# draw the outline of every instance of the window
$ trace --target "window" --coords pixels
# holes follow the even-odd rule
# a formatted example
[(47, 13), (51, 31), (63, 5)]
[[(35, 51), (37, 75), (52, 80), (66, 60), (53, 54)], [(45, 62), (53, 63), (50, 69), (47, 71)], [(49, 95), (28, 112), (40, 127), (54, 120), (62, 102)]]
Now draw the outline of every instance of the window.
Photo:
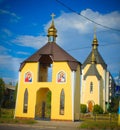
[(52, 80), (52, 60), (50, 55), (42, 55), (39, 62), (38, 73), (38, 82), (51, 82)]
[(24, 95), (24, 100), (23, 109), (23, 113), (27, 113), (28, 109), (28, 90), (26, 88)]
[(90, 82), (90, 93), (93, 93), (93, 82)]
[(60, 98), (60, 115), (64, 115), (64, 111), (65, 101), (65, 96), (63, 88), (61, 91)]

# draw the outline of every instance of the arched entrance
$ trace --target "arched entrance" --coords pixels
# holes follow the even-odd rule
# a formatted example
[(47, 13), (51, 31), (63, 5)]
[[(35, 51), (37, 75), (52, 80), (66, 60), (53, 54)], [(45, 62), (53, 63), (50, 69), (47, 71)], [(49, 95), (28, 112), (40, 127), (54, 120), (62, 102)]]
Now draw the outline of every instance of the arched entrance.
[(88, 104), (88, 112), (92, 112), (93, 110), (94, 102), (93, 101), (89, 101)]
[(38, 119), (49, 120), (51, 116), (51, 91), (47, 88), (42, 88), (38, 90), (36, 96), (36, 100), (35, 115), (35, 119)]

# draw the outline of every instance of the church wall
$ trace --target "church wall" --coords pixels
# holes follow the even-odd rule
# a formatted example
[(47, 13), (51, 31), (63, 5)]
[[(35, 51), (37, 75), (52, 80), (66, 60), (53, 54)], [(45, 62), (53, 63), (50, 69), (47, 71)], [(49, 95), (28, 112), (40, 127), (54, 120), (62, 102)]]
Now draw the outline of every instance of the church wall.
[[(56, 120), (72, 120), (72, 111), (71, 107), (72, 109), (71, 96), (71, 71), (67, 63), (65, 62), (54, 62), (53, 65), (53, 88), (51, 89), (52, 91), (52, 114), (51, 119)], [(60, 115), (59, 110), (60, 112), (60, 94), (62, 89), (64, 89), (65, 95), (65, 102), (64, 115)], [(66, 76), (66, 82), (64, 83), (57, 83), (57, 74), (61, 71), (65, 72)]]
[[(20, 76), (19, 87), (18, 85), (19, 89), (19, 95), (17, 97), (17, 101), (16, 108), (15, 117), (21, 117), (34, 118), (35, 111), (34, 110), (35, 104), (35, 100), (32, 99), (35, 99), (36, 93), (36, 89), (34, 83), (36, 82), (37, 78), (38, 77), (34, 74), (37, 72), (37, 63), (26, 63), (21, 72), (20, 71)], [(24, 94), (26, 87), (28, 90), (28, 111), (27, 113), (23, 113), (23, 106)], [(28, 71), (32, 73), (32, 82), (25, 82), (25, 73), (28, 72)], [(34, 88), (34, 92), (33, 90)]]
[[(84, 93), (83, 98), (83, 102), (82, 103), (87, 105), (88, 104), (88, 100), (89, 102), (90, 100), (94, 102), (95, 104), (99, 104), (99, 81), (96, 76), (88, 76), (86, 79), (84, 88), (83, 93)], [(90, 83), (93, 82), (93, 91), (94, 92), (90, 93)]]
[(97, 67), (97, 69), (99, 73), (101, 76), (101, 87), (100, 91), (101, 95), (101, 99), (100, 104), (104, 111), (105, 111), (105, 104), (106, 98), (107, 92), (106, 94), (107, 90), (106, 92), (107, 84), (107, 76), (106, 72), (108, 72), (101, 66), (103, 65), (98, 64)]
[[(35, 118), (35, 109), (37, 104), (41, 103), (42, 97), (46, 96), (43, 94), (45, 94), (44, 92), (42, 93), (37, 91), (40, 89), (40, 88), (44, 89), (48, 88), (52, 93), (51, 108), (51, 119), (54, 120), (73, 120), (72, 113), (72, 94), (71, 83), (72, 85), (71, 76), (71, 72), (72, 72), (67, 63), (68, 62), (53, 62), (52, 69), (52, 82), (38, 82), (38, 73), (39, 63), (26, 63), (22, 70), (21, 71), (19, 85), (19, 93), (16, 106), (16, 110), (15, 117), (30, 118)], [(65, 97), (65, 102), (64, 115), (60, 115), (60, 94), (62, 89), (64, 89)], [(81, 98), (78, 98), (79, 94), (79, 84), (80, 67), (78, 67), (78, 71), (76, 73), (77, 78), (76, 79), (76, 86), (75, 93), (77, 93), (75, 98), (75, 102), (79, 102), (79, 99)], [(23, 104), (24, 94), (26, 87), (28, 90), (28, 111), (27, 113), (23, 113)], [(58, 83), (57, 78), (57, 76), (60, 71), (63, 71), (65, 74), (66, 82), (64, 82)], [(25, 73), (29, 71), (32, 75), (32, 82), (25, 82)], [(78, 113), (78, 108), (76, 104), (75, 107), (75, 113)], [(39, 98), (41, 98), (41, 99), (40, 101)]]

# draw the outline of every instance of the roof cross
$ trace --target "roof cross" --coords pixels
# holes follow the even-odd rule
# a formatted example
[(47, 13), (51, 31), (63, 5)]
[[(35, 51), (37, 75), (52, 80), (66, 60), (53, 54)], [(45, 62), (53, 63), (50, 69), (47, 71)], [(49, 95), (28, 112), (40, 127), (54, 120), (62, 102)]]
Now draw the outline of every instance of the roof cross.
[(54, 20), (55, 14), (53, 12), (52, 15), (51, 13), (52, 21)]

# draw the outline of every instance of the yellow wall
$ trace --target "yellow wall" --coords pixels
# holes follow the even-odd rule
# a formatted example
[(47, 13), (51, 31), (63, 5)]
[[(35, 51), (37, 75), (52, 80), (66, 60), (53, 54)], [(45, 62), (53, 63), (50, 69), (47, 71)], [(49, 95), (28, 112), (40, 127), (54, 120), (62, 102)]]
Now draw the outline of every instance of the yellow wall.
[[(105, 81), (106, 83), (105, 74), (106, 70), (101, 66), (103, 65), (97, 64), (96, 63), (96, 67), (101, 77), (101, 78), (99, 81), (96, 76), (87, 76), (86, 80), (82, 79), (81, 92), (81, 102), (82, 104), (86, 104), (87, 105), (90, 100), (95, 102), (93, 103), (100, 105), (104, 110), (105, 102)], [(87, 64), (83, 70), (82, 69), (83, 78), (84, 76), (88, 70), (90, 66), (90, 64)], [(93, 82), (93, 92), (91, 95), (90, 92), (90, 82)]]
[[(37, 104), (41, 103), (43, 97), (45, 98), (46, 88), (50, 90), (52, 94), (51, 107), (51, 119), (62, 120), (72, 120), (72, 104), (71, 100), (72, 96), (71, 87), (71, 71), (67, 63), (68, 62), (53, 62), (52, 75), (52, 82), (38, 82), (38, 71), (39, 63), (35, 62), (33, 63), (26, 63), (20, 73), (20, 77), (18, 89), (17, 100), (16, 106), (15, 117), (20, 117), (35, 118), (35, 108)], [(59, 113), (60, 105), (60, 94), (62, 89), (64, 89), (65, 95), (65, 110), (64, 115), (60, 115)], [(24, 94), (26, 87), (28, 90), (28, 113), (23, 113), (23, 106)], [(64, 83), (57, 83), (57, 75), (59, 71), (64, 71), (66, 74), (66, 82)], [(28, 83), (24, 82), (24, 78), (25, 74), (28, 70), (29, 71), (32, 73), (33, 77), (33, 79), (32, 83)], [(79, 84), (80, 80), (79, 76), (80, 72), (80, 66), (78, 66), (77, 77), (78, 77), (76, 83), (76, 91), (79, 91)], [(77, 92), (78, 94), (75, 99), (78, 102), (80, 98), (78, 100), (79, 94), (79, 92)], [(78, 112), (78, 109), (76, 104), (75, 111)], [(42, 89), (42, 91), (38, 91), (40, 90), (41, 87)], [(41, 100), (39, 99), (40, 97), (41, 99)], [(41, 97), (40, 95), (41, 93)]]
[[(89, 76), (86, 78), (86, 82), (84, 90), (84, 95), (85, 93), (84, 98), (84, 103), (87, 104), (89, 103), (87, 102), (91, 100), (94, 101), (95, 104), (99, 104), (99, 87), (98, 80), (96, 76)], [(90, 84), (91, 80), (93, 83), (93, 91), (94, 92), (90, 93)]]

